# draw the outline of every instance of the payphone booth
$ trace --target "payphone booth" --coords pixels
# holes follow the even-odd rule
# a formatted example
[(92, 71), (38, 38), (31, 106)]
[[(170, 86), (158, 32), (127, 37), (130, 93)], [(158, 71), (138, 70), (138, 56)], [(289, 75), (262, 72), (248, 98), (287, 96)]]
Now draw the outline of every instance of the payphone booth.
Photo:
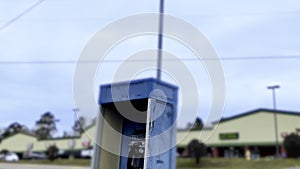
[(101, 112), (97, 125), (97, 133), (96, 144), (92, 163), (93, 169), (176, 169), (176, 121), (177, 97), (178, 87), (156, 79), (150, 78), (127, 82), (115, 83), (101, 86), (99, 101)]

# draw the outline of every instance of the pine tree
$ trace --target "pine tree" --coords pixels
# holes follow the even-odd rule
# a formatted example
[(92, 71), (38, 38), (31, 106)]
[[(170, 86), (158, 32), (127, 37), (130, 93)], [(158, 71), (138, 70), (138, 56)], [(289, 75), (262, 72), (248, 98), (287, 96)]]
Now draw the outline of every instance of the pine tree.
[(41, 116), (40, 120), (37, 121), (36, 124), (35, 134), (37, 135), (39, 139), (45, 139), (52, 138), (52, 135), (56, 130), (57, 132), (56, 123), (59, 120), (55, 119), (55, 118), (53, 114), (50, 113), (52, 112), (46, 112)]
[(15, 123), (10, 124), (4, 131), (2, 135), (3, 138), (5, 138), (14, 134), (19, 133), (17, 132), (22, 132), (29, 133), (29, 129), (24, 125), (21, 124), (17, 122), (13, 122)]

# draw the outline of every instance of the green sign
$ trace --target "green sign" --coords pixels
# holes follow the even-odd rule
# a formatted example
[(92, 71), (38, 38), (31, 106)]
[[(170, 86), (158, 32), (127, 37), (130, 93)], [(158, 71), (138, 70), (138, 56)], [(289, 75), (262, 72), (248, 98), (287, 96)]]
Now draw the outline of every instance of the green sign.
[(239, 139), (239, 133), (220, 133), (219, 135), (219, 139), (222, 140), (234, 140)]

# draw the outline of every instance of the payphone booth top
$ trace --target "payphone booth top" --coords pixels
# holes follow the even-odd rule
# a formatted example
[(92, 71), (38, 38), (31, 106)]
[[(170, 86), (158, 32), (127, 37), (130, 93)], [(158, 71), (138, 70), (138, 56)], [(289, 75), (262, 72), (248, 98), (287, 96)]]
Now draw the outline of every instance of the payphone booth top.
[[(98, 120), (97, 129), (97, 135), (95, 152), (93, 162), (93, 169), (130, 169), (157, 168), (157, 165), (161, 165), (161, 168), (175, 169), (176, 157), (176, 151), (174, 147), (176, 139), (176, 124), (174, 125), (177, 115), (177, 96), (178, 88), (174, 85), (152, 78), (102, 85), (100, 91), (99, 103), (101, 111), (101, 116)], [(154, 140), (148, 139), (155, 136), (159, 137), (167, 130), (169, 131), (160, 138)], [(167, 145), (171, 147), (166, 150), (162, 149)], [(133, 151), (139, 152), (132, 156)], [(172, 128), (171, 131), (167, 129)]]

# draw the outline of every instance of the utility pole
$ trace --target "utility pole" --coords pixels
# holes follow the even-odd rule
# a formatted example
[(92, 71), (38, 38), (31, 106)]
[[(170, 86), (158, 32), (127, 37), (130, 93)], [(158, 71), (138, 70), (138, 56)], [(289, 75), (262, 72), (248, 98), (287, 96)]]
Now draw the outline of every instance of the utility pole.
[(278, 123), (277, 118), (276, 103), (276, 95), (275, 90), (280, 88), (280, 86), (278, 85), (272, 85), (274, 86), (269, 86), (266, 88), (272, 90), (273, 103), (274, 117), (274, 123), (275, 133), (275, 137), (276, 151), (275, 158), (279, 158), (280, 157), (279, 153), (279, 149), (278, 134)]
[(162, 61), (162, 57), (163, 41), (163, 24), (164, 20), (163, 22), (164, 16), (163, 18), (164, 12), (164, 0), (160, 0), (160, 5), (159, 22), (159, 27), (158, 44), (158, 51), (157, 68), (157, 79), (160, 80), (161, 80), (161, 75)]

